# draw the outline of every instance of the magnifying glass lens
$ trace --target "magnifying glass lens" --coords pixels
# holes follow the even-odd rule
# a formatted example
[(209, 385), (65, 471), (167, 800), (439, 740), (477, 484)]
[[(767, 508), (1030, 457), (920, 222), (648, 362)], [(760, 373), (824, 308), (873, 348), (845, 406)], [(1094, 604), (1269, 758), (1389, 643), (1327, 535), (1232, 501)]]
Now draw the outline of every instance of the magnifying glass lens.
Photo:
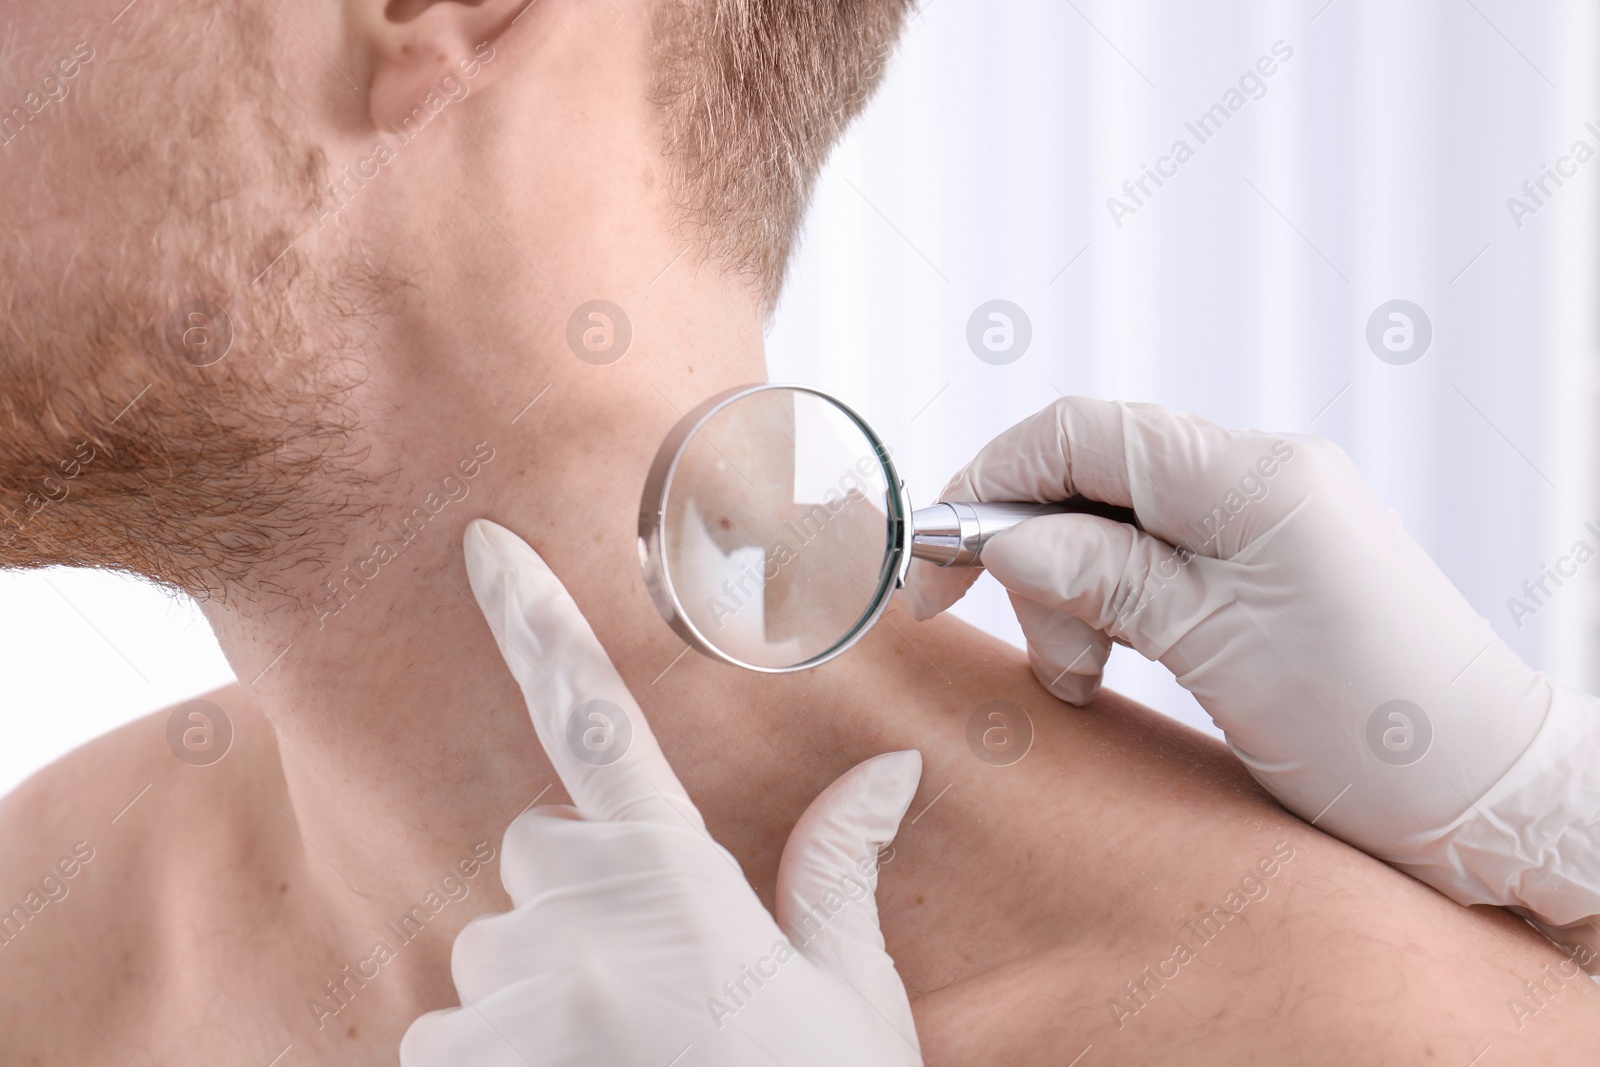
[(678, 613), (703, 642), (742, 664), (772, 671), (792, 668), (822, 658), (870, 621), (892, 578), (894, 527), (886, 507), (891, 479), (870, 436), (851, 416), (828, 399), (803, 390), (778, 387), (744, 394), (712, 413), (682, 444), (661, 504), (660, 550)]

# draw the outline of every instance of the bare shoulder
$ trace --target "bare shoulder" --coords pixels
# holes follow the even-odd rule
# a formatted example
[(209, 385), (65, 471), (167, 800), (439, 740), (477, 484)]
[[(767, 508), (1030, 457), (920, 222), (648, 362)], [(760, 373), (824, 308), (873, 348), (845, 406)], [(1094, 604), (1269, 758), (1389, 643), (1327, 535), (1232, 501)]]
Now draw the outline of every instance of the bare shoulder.
[(95, 1063), (120, 1056), (100, 1033), (115, 1029), (119, 1019), (144, 1010), (149, 991), (159, 987), (173, 908), (180, 905), (194, 874), (187, 859), (206, 850), (197, 847), (238, 809), (230, 799), (244, 775), (218, 770), (230, 756), (236, 766), (254, 762), (269, 731), (239, 687), (229, 687), (143, 717), (91, 741), (44, 768), (0, 800), (0, 1062), (27, 1063), (58, 1060), (65, 1052), (72, 1063)]

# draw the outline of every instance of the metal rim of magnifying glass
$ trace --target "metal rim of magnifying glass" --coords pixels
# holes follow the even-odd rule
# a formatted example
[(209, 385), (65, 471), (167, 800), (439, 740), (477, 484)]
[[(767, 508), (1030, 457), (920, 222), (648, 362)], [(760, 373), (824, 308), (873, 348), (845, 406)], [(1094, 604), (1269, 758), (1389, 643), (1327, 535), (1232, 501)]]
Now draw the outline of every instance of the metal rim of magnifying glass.
[[(838, 398), (817, 388), (791, 383), (762, 383), (733, 387), (707, 399), (685, 414), (661, 444), (647, 477), (640, 505), (638, 548), (646, 585), (659, 612), (677, 634), (695, 649), (725, 663), (763, 673), (790, 673), (817, 667), (853, 647), (886, 611), (894, 590), (903, 586), (910, 561), (910, 497), (883, 442), (861, 416)], [(667, 501), (666, 492), (689, 440), (714, 416), (734, 402), (753, 393), (780, 390), (808, 393), (832, 404), (845, 414), (866, 437), (884, 471), (887, 486), (888, 552), (872, 606), (840, 640), (820, 654), (791, 666), (773, 667), (749, 663), (719, 649), (690, 620), (671, 583), (664, 548), (663, 526)]]

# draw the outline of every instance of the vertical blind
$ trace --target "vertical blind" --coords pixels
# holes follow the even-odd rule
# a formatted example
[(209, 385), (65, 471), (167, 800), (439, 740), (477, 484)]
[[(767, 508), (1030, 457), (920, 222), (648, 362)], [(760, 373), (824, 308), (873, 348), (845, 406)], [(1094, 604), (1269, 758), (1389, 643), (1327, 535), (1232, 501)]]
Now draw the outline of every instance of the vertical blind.
[[(882, 89), (822, 176), (794, 271), (768, 336), (773, 377), (829, 387), (859, 406), (889, 439), (919, 507), (992, 435), (1064, 393), (1157, 402), (1232, 426), (1317, 433), (1339, 442), (1475, 607), (1527, 660), (1575, 685), (1598, 689), (1600, 561), (1575, 563), (1577, 542), (1600, 549), (1594, 256), (1600, 143), (1600, 14), (1585, 2), (1313, 0), (1292, 3), (931, 0), (913, 22)], [(1160, 668), (1119, 647), (1107, 682), (1206, 729), (1206, 717)], [(1006, 363), (969, 342), (969, 319), (998, 299), (1032, 332), (1026, 349)], [(957, 613), (1020, 644), (1003, 593), (986, 577)], [(1557, 585), (1546, 568), (1576, 572)]]

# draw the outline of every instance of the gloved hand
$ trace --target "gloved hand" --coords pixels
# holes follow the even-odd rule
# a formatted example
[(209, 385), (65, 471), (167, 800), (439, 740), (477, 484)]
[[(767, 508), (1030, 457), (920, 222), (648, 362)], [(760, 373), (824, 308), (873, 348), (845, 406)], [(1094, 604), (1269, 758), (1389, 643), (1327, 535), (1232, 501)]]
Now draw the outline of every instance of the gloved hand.
[(780, 863), (776, 922), (761, 904), (731, 855), (711, 839), (701, 816), (663, 756), (643, 715), (572, 598), (532, 548), (503, 527), (478, 519), (466, 530), (465, 553), (472, 587), (509, 667), (523, 689), (535, 730), (576, 807), (535, 807), (514, 819), (505, 836), (500, 873), (515, 910), (479, 918), (464, 928), (453, 947), (452, 974), (463, 1007), (425, 1014), (410, 1026), (401, 1045), (402, 1067), (746, 1067), (750, 1065), (921, 1065), (907, 993), (883, 945), (875, 898), (878, 850), (892, 839), (920, 781), (921, 759), (915, 750), (878, 756), (845, 773), (812, 803), (790, 836)]
[[(1000, 435), (952, 480), (941, 499), (963, 501), (1053, 501), (1077, 494), (1134, 509), (1144, 529), (1077, 513), (1034, 518), (995, 536), (983, 549), (982, 563), (1013, 595), (1035, 673), (1056, 695), (1081, 704), (1091, 694), (1112, 638), (1167, 666), (1207, 710), (1256, 779), (1291, 811), (1461, 901), (1517, 906), (1547, 924), (1567, 924), (1600, 913), (1600, 700), (1565, 689), (1525, 665), (1491, 630), (1368, 488), (1349, 458), (1330, 442), (1309, 436), (1232, 431), (1157, 407), (1067, 397)], [(918, 562), (900, 594), (910, 614), (925, 619), (959, 599), (976, 574)]]

